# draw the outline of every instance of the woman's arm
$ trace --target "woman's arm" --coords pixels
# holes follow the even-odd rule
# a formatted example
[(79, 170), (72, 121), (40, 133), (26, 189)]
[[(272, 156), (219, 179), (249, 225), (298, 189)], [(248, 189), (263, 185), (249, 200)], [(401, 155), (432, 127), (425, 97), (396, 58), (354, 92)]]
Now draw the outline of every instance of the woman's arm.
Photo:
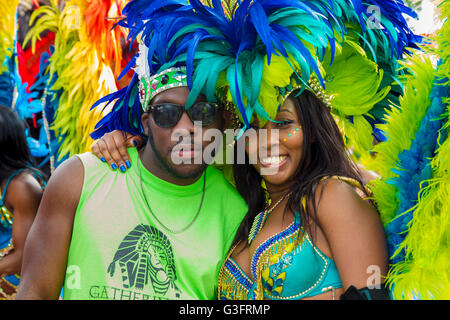
[[(323, 231), (328, 242), (342, 282), (344, 291), (353, 285), (356, 289), (369, 288), (379, 288), (383, 283), (388, 270), (388, 257), (386, 241), (383, 227), (376, 209), (357, 194), (353, 187), (346, 183), (336, 179), (330, 179), (324, 186), (323, 194), (318, 205), (317, 215), (320, 226)], [(320, 187), (317, 192), (320, 193)]]
[(9, 185), (6, 200), (7, 206), (13, 210), (12, 240), (13, 248), (0, 262), (0, 274), (6, 275), (19, 274), (21, 270), (23, 250), (26, 239), (30, 228), (35, 218), (43, 192), (38, 182), (29, 174), (21, 174), (13, 179)]

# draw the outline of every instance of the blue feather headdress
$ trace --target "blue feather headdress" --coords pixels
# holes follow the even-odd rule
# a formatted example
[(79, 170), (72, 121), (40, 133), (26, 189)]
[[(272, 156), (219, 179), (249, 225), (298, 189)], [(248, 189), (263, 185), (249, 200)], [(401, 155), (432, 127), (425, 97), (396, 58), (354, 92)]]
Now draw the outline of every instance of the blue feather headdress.
[[(95, 139), (110, 131), (117, 129), (136, 134), (142, 134), (140, 122), (139, 79), (145, 73), (149, 77), (170, 67), (186, 66), (187, 82), (190, 92), (186, 107), (190, 106), (199, 94), (204, 94), (208, 100), (214, 101), (218, 98), (234, 105), (244, 127), (249, 127), (252, 117), (257, 116), (262, 124), (274, 118), (279, 106), (294, 89), (300, 88), (314, 90), (311, 86), (311, 78), (318, 82), (320, 90), (335, 114), (342, 120), (342, 124), (352, 143), (364, 150), (371, 148), (373, 126), (382, 115), (387, 99), (391, 99), (392, 83), (398, 72), (397, 60), (402, 58), (408, 47), (415, 47), (420, 39), (409, 29), (403, 15), (415, 15), (401, 0), (388, 1), (332, 0), (285, 0), (199, 1), (163, 0), (159, 1), (143, 0), (132, 0), (123, 11), (125, 18), (118, 23), (129, 30), (129, 40), (140, 42), (143, 48), (122, 73), (136, 67), (137, 72), (127, 87), (101, 99), (93, 107), (105, 102), (114, 103), (112, 110), (97, 125), (91, 136)], [(146, 67), (135, 64), (140, 61), (146, 61)]]

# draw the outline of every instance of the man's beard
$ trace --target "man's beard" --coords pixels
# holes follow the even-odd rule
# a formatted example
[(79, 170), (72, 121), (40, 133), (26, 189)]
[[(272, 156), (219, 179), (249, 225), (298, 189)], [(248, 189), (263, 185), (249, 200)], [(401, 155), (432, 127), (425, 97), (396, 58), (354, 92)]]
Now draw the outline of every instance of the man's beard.
[(208, 164), (204, 164), (199, 167), (199, 169), (194, 171), (194, 172), (187, 174), (182, 174), (176, 171), (166, 160), (157, 149), (153, 137), (150, 127), (148, 129), (149, 133), (148, 138), (153, 152), (163, 168), (172, 176), (175, 178), (182, 179), (191, 179), (196, 178), (201, 176), (201, 175), (205, 170)]

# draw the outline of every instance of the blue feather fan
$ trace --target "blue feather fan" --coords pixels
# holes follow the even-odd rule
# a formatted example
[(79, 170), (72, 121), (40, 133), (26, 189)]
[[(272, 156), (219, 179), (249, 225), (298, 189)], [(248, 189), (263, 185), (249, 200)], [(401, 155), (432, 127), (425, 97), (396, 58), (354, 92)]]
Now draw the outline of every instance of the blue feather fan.
[(426, 115), (422, 120), (420, 126), (411, 145), (410, 149), (403, 151), (399, 156), (399, 163), (398, 168), (391, 170), (399, 176), (389, 180), (388, 183), (395, 185), (398, 189), (399, 207), (395, 217), (392, 221), (387, 224), (386, 231), (388, 242), (388, 250), (392, 263), (397, 263), (404, 260), (405, 254), (403, 250), (398, 253), (398, 248), (404, 240), (408, 230), (408, 226), (413, 217), (414, 211), (413, 209), (418, 200), (419, 191), (427, 185), (420, 184), (424, 181), (429, 180), (432, 176), (432, 172), (430, 164), (431, 160), (435, 155), (437, 148), (446, 137), (446, 130), (441, 130), (445, 121), (443, 117), (446, 107), (442, 100), (443, 97), (447, 97), (450, 93), (449, 87), (441, 85), (447, 81), (436, 79), (430, 97), (431, 103)]

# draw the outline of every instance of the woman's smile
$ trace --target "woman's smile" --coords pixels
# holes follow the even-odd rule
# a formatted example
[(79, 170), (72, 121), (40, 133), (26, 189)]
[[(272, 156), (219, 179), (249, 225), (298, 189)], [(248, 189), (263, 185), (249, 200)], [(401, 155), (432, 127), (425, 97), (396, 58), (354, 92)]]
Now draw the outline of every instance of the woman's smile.
[(287, 160), (287, 156), (285, 155), (282, 155), (278, 156), (272, 156), (260, 158), (260, 162), (262, 166), (267, 167), (279, 167), (283, 166), (286, 162)]

